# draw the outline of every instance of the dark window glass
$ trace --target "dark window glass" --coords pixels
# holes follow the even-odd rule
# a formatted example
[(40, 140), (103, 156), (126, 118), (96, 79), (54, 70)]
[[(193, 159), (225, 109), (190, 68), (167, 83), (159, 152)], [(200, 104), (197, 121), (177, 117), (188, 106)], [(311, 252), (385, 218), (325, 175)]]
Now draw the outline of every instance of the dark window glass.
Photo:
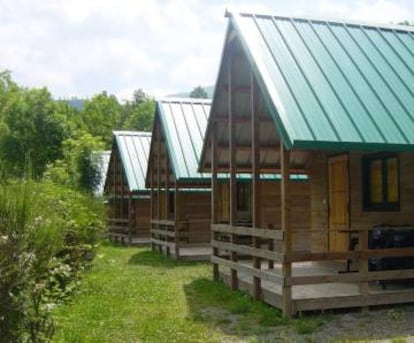
[(397, 155), (393, 154), (384, 154), (380, 155), (376, 154), (374, 155), (368, 155), (363, 157), (363, 182), (364, 210), (384, 211), (398, 211), (400, 206), (399, 201), (399, 163)]

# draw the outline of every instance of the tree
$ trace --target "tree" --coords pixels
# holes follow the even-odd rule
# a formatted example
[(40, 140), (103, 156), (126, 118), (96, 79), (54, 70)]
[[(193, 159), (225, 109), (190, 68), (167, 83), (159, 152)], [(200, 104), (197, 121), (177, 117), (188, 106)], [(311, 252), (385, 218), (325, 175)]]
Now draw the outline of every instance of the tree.
[(83, 129), (90, 133), (92, 135), (104, 141), (107, 147), (110, 146), (112, 138), (112, 131), (121, 127), (121, 118), (122, 106), (114, 95), (109, 95), (105, 92), (101, 93), (84, 102), (84, 106), (80, 113), (82, 117), (82, 120), (84, 125)]
[(155, 102), (152, 98), (148, 98), (138, 103), (134, 102), (130, 103), (126, 103), (124, 106), (124, 111), (125, 120), (122, 126), (123, 129), (143, 131), (151, 131), (153, 123), (155, 110)]
[(204, 88), (200, 86), (196, 86), (191, 92), (189, 96), (191, 98), (198, 98), (207, 99), (208, 97), (208, 95)]
[(79, 132), (76, 137), (69, 138), (63, 142), (63, 159), (57, 160), (53, 163), (49, 165), (45, 173), (45, 179), (50, 180), (58, 184), (62, 184), (72, 188), (81, 190), (92, 194), (99, 184), (101, 180), (100, 168), (99, 163), (94, 152), (103, 150), (104, 144), (99, 137), (95, 137), (86, 132)]
[(46, 88), (36, 89), (26, 89), (11, 85), (0, 109), (1, 126), (0, 147), (0, 158), (6, 166), (10, 174), (14, 176), (23, 176), (26, 160), (30, 159), (32, 167), (33, 176), (37, 178), (41, 177), (47, 164), (61, 157), (61, 148), (62, 142), (65, 138), (65, 119), (56, 112), (56, 105), (49, 92)]

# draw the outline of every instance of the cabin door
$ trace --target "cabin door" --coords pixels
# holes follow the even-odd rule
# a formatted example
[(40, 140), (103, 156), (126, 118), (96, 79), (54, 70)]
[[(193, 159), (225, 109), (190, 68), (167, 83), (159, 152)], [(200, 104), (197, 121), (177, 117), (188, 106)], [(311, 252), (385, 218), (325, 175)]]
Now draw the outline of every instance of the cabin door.
[(345, 251), (349, 250), (349, 222), (349, 190), (348, 155), (340, 155), (328, 159), (328, 179), (329, 211), (329, 251), (334, 252)]

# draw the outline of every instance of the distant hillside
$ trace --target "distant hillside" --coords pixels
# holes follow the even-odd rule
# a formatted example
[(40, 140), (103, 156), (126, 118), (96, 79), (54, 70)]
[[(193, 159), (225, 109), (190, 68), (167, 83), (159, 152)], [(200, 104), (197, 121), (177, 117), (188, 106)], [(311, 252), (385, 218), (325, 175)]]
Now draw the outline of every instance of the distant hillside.
[[(173, 97), (184, 98), (188, 98), (191, 91), (187, 91), (189, 92), (185, 92), (174, 94), (169, 95), (166, 97)], [(206, 86), (204, 87), (203, 87), (207, 94), (209, 99), (212, 99), (214, 91), (214, 86)]]
[(69, 105), (79, 110), (81, 110), (82, 109), (84, 105), (85, 99), (73, 98), (69, 99), (67, 101)]

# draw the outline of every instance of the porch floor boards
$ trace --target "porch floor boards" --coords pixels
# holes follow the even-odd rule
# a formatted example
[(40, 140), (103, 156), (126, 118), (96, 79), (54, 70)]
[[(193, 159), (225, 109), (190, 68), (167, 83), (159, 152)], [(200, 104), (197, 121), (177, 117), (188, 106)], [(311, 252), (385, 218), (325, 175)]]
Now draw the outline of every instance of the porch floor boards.
[(109, 239), (116, 243), (120, 243), (124, 245), (128, 245), (140, 247), (149, 246), (151, 243), (151, 238), (149, 235), (148, 237), (134, 236), (129, 237), (129, 235), (125, 234), (109, 232), (108, 235)]
[[(180, 247), (179, 250), (179, 254), (178, 258), (175, 254), (175, 252), (172, 248), (170, 251), (172, 259), (173, 258), (178, 260), (189, 261), (209, 261), (211, 256), (212, 249), (210, 246), (206, 245), (207, 246), (189, 247)], [(162, 253), (166, 255), (166, 249), (164, 246), (162, 249)]]
[[(340, 297), (347, 297), (351, 298), (360, 296), (359, 286), (358, 282), (352, 283), (334, 282), (336, 283), (325, 283), (309, 285), (298, 285), (292, 286), (292, 299), (294, 308), (296, 308), (295, 301), (298, 306), (301, 301), (323, 300), (324, 299), (328, 300), (326, 307), (317, 306), (311, 310), (314, 310), (333, 308), (362, 307), (363, 304), (351, 306), (344, 303), (344, 307), (339, 304), (329, 305), (329, 299)], [(345, 262), (300, 262), (298, 263), (292, 263), (292, 276), (300, 276), (334, 275), (346, 268)], [(376, 294), (391, 294), (397, 292), (405, 292), (410, 293), (414, 292), (413, 283), (406, 285), (401, 282), (388, 282), (385, 290), (377, 282), (369, 282), (369, 292), (371, 295)], [(282, 294), (282, 286), (262, 279), (261, 284), (263, 301), (275, 307), (279, 307)], [(239, 287), (253, 295), (253, 276), (242, 272), (238, 272)], [(220, 279), (230, 286), (230, 268), (220, 265)], [(281, 275), (281, 264), (274, 264), (274, 270), (268, 269), (267, 262), (262, 262), (262, 269)], [(239, 263), (251, 266), (251, 261), (239, 261)], [(414, 296), (410, 301), (414, 301)], [(402, 302), (397, 300), (395, 303)]]

